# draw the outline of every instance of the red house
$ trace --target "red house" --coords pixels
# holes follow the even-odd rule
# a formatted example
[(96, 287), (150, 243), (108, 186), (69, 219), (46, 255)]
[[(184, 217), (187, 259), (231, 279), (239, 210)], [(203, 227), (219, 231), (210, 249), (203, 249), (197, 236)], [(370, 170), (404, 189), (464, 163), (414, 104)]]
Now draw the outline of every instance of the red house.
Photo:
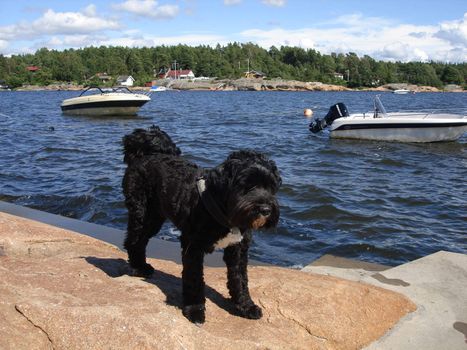
[(26, 70), (30, 72), (35, 72), (41, 69), (37, 66), (28, 66), (27, 65)]
[(160, 72), (159, 74), (159, 78), (164, 79), (192, 79), (196, 77), (192, 71), (193, 70), (170, 70), (170, 69), (166, 72)]

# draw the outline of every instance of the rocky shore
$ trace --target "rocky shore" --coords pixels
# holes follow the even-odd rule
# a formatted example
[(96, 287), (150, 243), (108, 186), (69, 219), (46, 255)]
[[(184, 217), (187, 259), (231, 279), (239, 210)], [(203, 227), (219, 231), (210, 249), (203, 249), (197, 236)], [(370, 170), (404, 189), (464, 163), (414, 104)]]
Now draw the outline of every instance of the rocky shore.
[[(351, 89), (341, 85), (326, 84), (319, 82), (305, 82), (292, 80), (270, 79), (249, 79), (243, 78), (241, 79), (231, 80), (227, 79), (221, 80), (199, 80), (195, 81), (187, 80), (163, 80), (155, 81), (156, 85), (164, 86), (170, 89), (179, 90), (220, 91), (388, 91), (390, 92), (399, 89), (407, 89), (413, 92), (467, 92), (457, 85), (449, 85), (442, 89), (429, 86), (420, 86), (400, 83), (394, 84), (387, 84), (382, 86), (371, 88), (367, 88)], [(52, 84), (47, 86), (28, 85), (15, 89), (18, 91), (35, 91), (39, 90), (62, 91), (60, 90), (70, 91), (83, 90), (83, 85), (65, 84)], [(132, 90), (144, 90), (149, 91), (150, 87), (133, 87)]]
[(124, 253), (110, 244), (67, 230), (0, 212), (0, 331), (1, 347), (8, 349), (278, 349), (359, 349), (380, 338), (405, 315), (415, 310), (415, 305), (401, 294), (367, 284), (355, 282), (333, 277), (274, 267), (252, 266), (248, 269), (252, 297), (263, 309), (264, 317), (260, 320), (248, 320), (234, 315), (229, 302), (224, 268), (207, 268), (205, 272), (207, 287), (207, 322), (201, 327), (195, 326), (183, 317), (180, 309), (181, 291), (181, 265), (163, 260), (149, 259), (157, 271), (151, 279), (129, 277)]
[(455, 92), (463, 92), (460, 86), (451, 86), (444, 90), (428, 86), (420, 86), (408, 84), (389, 84), (373, 88), (351, 89), (341, 85), (335, 85), (318, 82), (306, 82), (291, 80), (276, 80), (254, 79), (238, 79), (235, 80), (199, 81), (193, 82), (180, 80), (170, 81), (160, 81), (159, 85), (179, 90), (200, 90), (223, 91), (386, 91), (390, 92), (399, 89), (407, 89), (413, 92), (440, 92), (444, 91)]

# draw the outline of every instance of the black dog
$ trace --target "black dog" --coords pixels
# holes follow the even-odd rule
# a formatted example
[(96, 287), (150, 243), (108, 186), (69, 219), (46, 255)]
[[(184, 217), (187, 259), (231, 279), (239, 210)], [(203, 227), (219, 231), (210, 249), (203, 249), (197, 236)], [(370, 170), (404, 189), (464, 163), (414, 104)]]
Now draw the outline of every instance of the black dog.
[(145, 250), (149, 239), (158, 233), (164, 221), (168, 219), (181, 231), (183, 298), (183, 314), (192, 322), (203, 323), (205, 319), (205, 303), (203, 269), (203, 261), (205, 253), (211, 253), (216, 248), (224, 248), (224, 260), (227, 266), (229, 292), (237, 311), (241, 316), (252, 319), (260, 319), (263, 312), (252, 300), (249, 294), (247, 272), (248, 251), (251, 239), (251, 229), (275, 227), (279, 218), (279, 208), (275, 195), (281, 184), (281, 178), (275, 163), (264, 155), (255, 151), (245, 150), (234, 152), (220, 165), (211, 169), (203, 169), (181, 157), (181, 152), (166, 133), (153, 125), (149, 130), (139, 129), (124, 137), (124, 161), (128, 164), (123, 181), (125, 200), (129, 215), (127, 235), (124, 244), (129, 256), (129, 263), (137, 275), (147, 277), (155, 270), (146, 261)]

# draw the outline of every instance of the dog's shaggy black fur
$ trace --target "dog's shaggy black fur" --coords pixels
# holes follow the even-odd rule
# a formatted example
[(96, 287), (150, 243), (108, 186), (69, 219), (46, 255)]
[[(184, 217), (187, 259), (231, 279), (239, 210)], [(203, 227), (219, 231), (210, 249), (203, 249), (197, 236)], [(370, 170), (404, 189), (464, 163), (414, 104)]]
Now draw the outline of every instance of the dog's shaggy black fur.
[[(213, 252), (216, 243), (233, 231), (241, 234), (241, 241), (227, 246), (224, 250), (224, 260), (227, 266), (228, 288), (233, 302), (239, 314), (245, 318), (257, 319), (262, 316), (262, 311), (252, 300), (249, 294), (247, 272), (248, 249), (252, 238), (251, 233), (252, 229), (276, 227), (279, 217), (279, 208), (275, 195), (281, 184), (281, 178), (274, 162), (261, 153), (249, 150), (243, 150), (231, 153), (223, 163), (211, 169), (203, 169), (181, 157), (181, 152), (166, 133), (153, 125), (149, 130), (139, 129), (124, 137), (124, 161), (128, 164), (123, 181), (123, 187), (128, 214), (128, 230), (124, 245), (128, 253), (130, 264), (136, 274), (145, 277), (150, 276), (154, 270), (146, 261), (145, 250), (149, 239), (158, 233), (164, 221), (168, 219), (181, 231), (183, 299), (183, 314), (192, 322), (203, 323), (205, 319), (205, 303), (203, 269), (204, 254)], [(200, 178), (204, 179), (205, 191), (198, 189)]]

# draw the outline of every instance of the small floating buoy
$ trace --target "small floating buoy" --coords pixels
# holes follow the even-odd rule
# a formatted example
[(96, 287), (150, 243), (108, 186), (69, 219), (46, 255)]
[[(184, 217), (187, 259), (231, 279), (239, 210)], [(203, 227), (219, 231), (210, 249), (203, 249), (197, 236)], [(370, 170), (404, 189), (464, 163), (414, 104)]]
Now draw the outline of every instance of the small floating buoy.
[(313, 115), (313, 111), (310, 109), (305, 109), (304, 111), (304, 115), (307, 117), (311, 117)]

